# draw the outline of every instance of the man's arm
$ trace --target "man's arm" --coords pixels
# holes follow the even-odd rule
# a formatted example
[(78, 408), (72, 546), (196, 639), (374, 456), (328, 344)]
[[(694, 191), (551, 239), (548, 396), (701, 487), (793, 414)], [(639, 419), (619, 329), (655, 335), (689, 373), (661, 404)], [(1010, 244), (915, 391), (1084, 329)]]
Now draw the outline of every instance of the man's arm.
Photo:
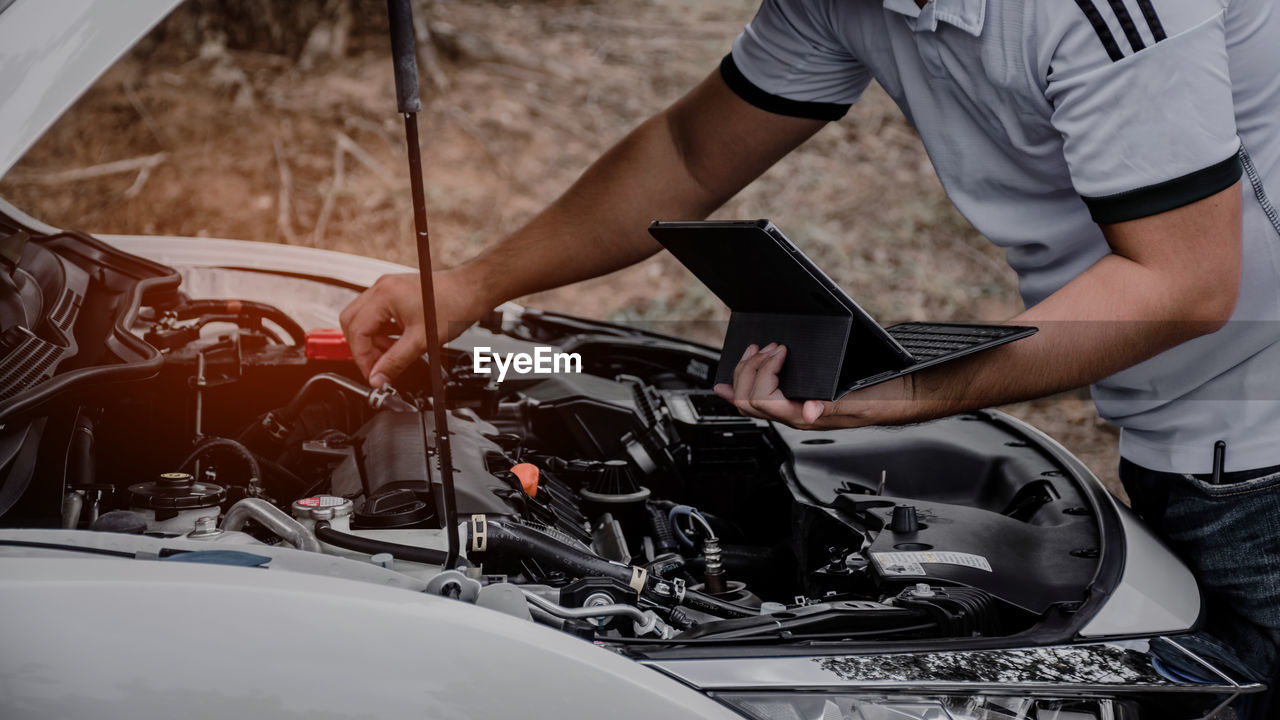
[[(606, 274), (647, 258), (660, 248), (645, 231), (651, 219), (702, 219), (823, 126), (824, 121), (773, 114), (746, 103), (728, 88), (717, 71), (666, 110), (646, 121), (597, 160), (562, 196), (520, 230), (462, 266), (435, 274), (435, 291), (445, 339), (452, 337), (447, 328), (468, 325), (498, 304), (523, 295)], [(417, 276), (386, 276), (344, 310), (340, 319), (359, 368), (376, 387), (396, 376), (426, 349)], [(389, 337), (399, 326), (399, 339)]]
[(787, 355), (785, 349), (770, 346), (746, 356), (738, 365), (733, 386), (719, 385), (716, 389), (746, 414), (780, 420), (798, 427), (825, 428), (904, 424), (1042, 396), (1092, 383), (1188, 340), (1217, 330), (1231, 317), (1239, 290), (1241, 270), (1241, 190), (1238, 182), (1226, 190), (1180, 208), (1136, 220), (1102, 226), (1112, 252), (1036, 306), (1013, 318), (1012, 323), (1038, 326), (1042, 330), (1030, 338), (845, 396), (834, 402), (793, 402), (780, 395), (777, 376)]

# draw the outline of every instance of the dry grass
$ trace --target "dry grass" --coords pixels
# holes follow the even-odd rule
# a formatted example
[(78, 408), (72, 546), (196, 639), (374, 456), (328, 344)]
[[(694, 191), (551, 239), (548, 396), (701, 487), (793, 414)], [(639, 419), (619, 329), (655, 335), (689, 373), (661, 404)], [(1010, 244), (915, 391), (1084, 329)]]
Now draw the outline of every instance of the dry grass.
[[(2, 195), (55, 224), (92, 231), (227, 237), (316, 245), (414, 265), (411, 210), (401, 137), (385, 40), (374, 33), (353, 34), (339, 59), (313, 54), (303, 57), (230, 49), (223, 42), (175, 43), (185, 8), (161, 27), (170, 29), (109, 70), (0, 185)], [(421, 121), (437, 264), (455, 264), (514, 230), (576, 178), (592, 159), (646, 116), (662, 108), (712, 70), (754, 8), (754, 0), (505, 3), (451, 0), (434, 3), (433, 22), (449, 60), (443, 65), (449, 88), (425, 91)], [(914, 132), (884, 94), (874, 87), (843, 122), (831, 125), (730, 202), (717, 217), (772, 217), (874, 315), (886, 320), (1001, 320), (1020, 310), (1013, 273), (947, 201)], [(660, 257), (607, 278), (527, 298), (539, 306), (633, 322), (724, 319), (725, 309), (670, 258)], [(1099, 423), (1086, 395), (1076, 393), (1008, 408), (1059, 438), (1114, 487), (1115, 432)], [(40, 175), (161, 154), (141, 175), (136, 171), (82, 177), (54, 192)]]

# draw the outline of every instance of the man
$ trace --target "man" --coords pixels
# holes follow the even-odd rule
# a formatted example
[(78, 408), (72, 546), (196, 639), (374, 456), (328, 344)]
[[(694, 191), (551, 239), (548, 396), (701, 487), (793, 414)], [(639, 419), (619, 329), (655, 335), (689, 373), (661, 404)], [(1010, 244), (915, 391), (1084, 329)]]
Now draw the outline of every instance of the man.
[[(519, 231), (466, 264), (436, 275), (436, 296), (443, 320), (469, 322), (507, 299), (608, 273), (649, 256), (659, 249), (645, 232), (649, 220), (703, 218), (825, 124), (841, 117), (874, 77), (914, 123), (950, 198), (982, 233), (1006, 250), (1028, 309), (1011, 322), (1041, 327), (1038, 335), (975, 357), (850, 394), (835, 402), (793, 402), (779, 394), (776, 375), (787, 357), (784, 347), (748, 348), (730, 386), (716, 387), (744, 413), (808, 429), (903, 424), (1036, 397), (1091, 383), (1100, 414), (1121, 427), (1122, 472), (1137, 509), (1167, 537), (1203, 580), (1217, 629), (1261, 678), (1273, 676), (1280, 629), (1280, 307), (1280, 218), (1266, 194), (1280, 191), (1280, 17), (1264, 0), (767, 0), (715, 73), (604, 154), (566, 193)], [(426, 347), (416, 276), (385, 277), (344, 311), (342, 321), (361, 370), (378, 386), (396, 376)], [(1218, 439), (1228, 447), (1220, 485), (1207, 481)], [(403, 333), (395, 342), (383, 334), (389, 321), (398, 321)]]

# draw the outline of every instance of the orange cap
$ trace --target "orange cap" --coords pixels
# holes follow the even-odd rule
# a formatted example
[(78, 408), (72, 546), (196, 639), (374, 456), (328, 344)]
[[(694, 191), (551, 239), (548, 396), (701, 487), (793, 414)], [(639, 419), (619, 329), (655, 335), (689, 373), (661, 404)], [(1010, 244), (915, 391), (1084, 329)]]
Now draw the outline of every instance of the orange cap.
[(510, 469), (519, 479), (524, 490), (530, 497), (536, 497), (540, 473), (538, 468), (534, 465), (529, 463), (518, 463)]

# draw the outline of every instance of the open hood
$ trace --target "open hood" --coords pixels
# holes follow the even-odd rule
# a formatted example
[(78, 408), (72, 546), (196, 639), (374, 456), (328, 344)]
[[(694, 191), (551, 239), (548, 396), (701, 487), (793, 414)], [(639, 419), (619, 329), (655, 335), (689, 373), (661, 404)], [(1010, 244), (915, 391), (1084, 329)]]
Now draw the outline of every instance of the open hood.
[(182, 0), (60, 0), (56, 3), (39, 0), (0, 0), (0, 99), (0, 176), (4, 175), (75, 100), (129, 48), (179, 4)]

